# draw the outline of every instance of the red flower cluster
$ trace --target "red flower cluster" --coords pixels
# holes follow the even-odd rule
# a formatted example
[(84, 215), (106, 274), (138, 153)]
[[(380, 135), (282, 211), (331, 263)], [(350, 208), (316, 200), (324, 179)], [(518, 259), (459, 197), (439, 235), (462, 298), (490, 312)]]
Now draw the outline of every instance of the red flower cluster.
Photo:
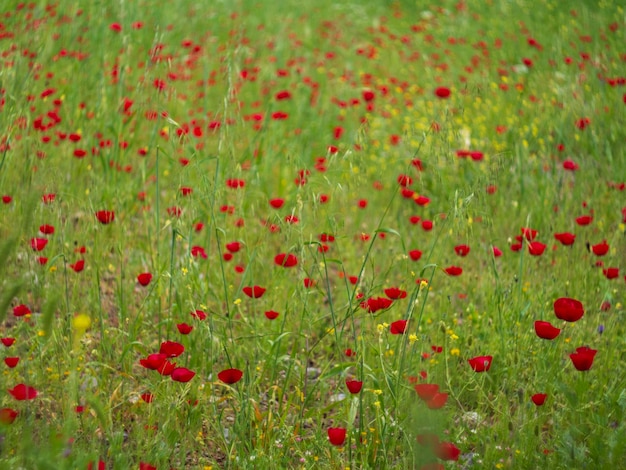
[(393, 300), (387, 299), (388, 298), (379, 297), (373, 298), (373, 297), (361, 302), (360, 306), (364, 309), (371, 313), (375, 313), (375, 312), (389, 308), (393, 304)]
[(175, 363), (171, 362), (167, 359), (181, 356), (185, 349), (183, 345), (177, 342), (171, 341), (166, 341), (161, 344), (159, 353), (151, 354), (146, 358), (139, 361), (142, 366), (150, 370), (155, 370), (160, 374), (164, 376), (170, 376), (173, 381), (185, 383), (190, 381), (196, 373), (184, 367), (177, 367)]
[(266, 289), (260, 286), (256, 285), (252, 286), (247, 286), (242, 289), (243, 293), (248, 297), (256, 299), (257, 298), (261, 298), (266, 291)]
[(274, 259), (275, 264), (287, 268), (296, 266), (298, 263), (297, 257), (295, 255), (291, 254), (279, 253), (281, 254), (276, 255)]

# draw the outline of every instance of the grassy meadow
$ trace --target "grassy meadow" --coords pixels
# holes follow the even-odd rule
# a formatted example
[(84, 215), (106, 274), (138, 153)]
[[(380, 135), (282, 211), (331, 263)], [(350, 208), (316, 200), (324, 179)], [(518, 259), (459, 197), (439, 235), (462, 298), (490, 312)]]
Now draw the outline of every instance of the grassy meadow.
[(626, 468), (626, 158), (626, 11), (614, 1), (503, 0), (411, 1), (169, 1), (19, 3), (9, 0), (0, 7), (0, 465), (3, 469), (256, 469), (260, 468), (575, 469)]

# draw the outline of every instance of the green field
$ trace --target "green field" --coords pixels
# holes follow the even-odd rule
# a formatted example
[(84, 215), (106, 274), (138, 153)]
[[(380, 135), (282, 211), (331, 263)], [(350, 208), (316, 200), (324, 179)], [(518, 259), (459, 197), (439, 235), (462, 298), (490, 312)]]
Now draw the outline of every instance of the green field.
[(174, 1), (59, 2), (52, 4), (6, 2), (0, 9), (0, 366), (0, 467), (4, 469), (214, 469), (223, 468), (382, 469), (626, 469), (626, 154), (626, 11), (613, 1), (504, 0), (343, 2)]

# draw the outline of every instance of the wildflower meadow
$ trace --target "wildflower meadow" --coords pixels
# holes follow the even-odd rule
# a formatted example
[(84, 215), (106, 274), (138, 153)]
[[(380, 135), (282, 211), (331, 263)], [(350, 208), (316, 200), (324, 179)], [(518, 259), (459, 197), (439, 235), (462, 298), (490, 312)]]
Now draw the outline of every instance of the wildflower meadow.
[(626, 469), (626, 13), (619, 1), (497, 0), (264, 1), (260, 0), (150, 2), (145, 0), (18, 2), (7, 0), (0, 8), (0, 469), (421, 469)]

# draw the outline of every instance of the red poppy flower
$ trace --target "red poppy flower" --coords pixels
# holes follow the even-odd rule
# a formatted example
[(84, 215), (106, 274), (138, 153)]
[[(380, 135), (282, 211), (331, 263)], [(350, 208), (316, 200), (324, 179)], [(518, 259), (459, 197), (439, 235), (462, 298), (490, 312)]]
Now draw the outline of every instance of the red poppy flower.
[(8, 390), (11, 395), (18, 401), (27, 400), (31, 400), (35, 398), (39, 394), (35, 388), (28, 386), (24, 384), (18, 384), (12, 389)]
[(434, 93), (438, 98), (442, 98), (443, 99), (447, 98), (451, 95), (451, 91), (449, 88), (445, 87), (439, 87), (437, 88), (436, 88)]
[(455, 266), (451, 266), (444, 269), (444, 271), (450, 276), (457, 276), (461, 275), (463, 271), (461, 267)]
[(4, 408), (0, 409), (0, 423), (7, 424), (12, 424), (15, 420), (19, 414), (18, 411), (14, 410), (10, 408)]
[(363, 383), (362, 381), (352, 380), (346, 380), (346, 386), (351, 394), (357, 394), (361, 391)]
[(153, 277), (151, 273), (142, 273), (137, 276), (137, 280), (141, 286), (145, 286), (149, 285)]
[(561, 233), (556, 233), (554, 236), (555, 239), (559, 241), (562, 245), (567, 246), (568, 246), (572, 245), (575, 241), (576, 235), (568, 232), (565, 232)]
[(390, 288), (388, 288), (384, 290), (385, 295), (390, 299), (394, 300), (406, 298), (407, 296), (407, 292), (398, 288), (394, 287)]
[(589, 215), (585, 215), (583, 216), (577, 217), (575, 220), (578, 225), (583, 226), (589, 225), (593, 220), (593, 217)]
[(395, 335), (400, 334), (404, 334), (405, 331), (407, 326), (407, 320), (399, 320), (392, 322), (390, 326), (390, 333)]
[(279, 312), (273, 311), (274, 310), (269, 310), (264, 313), (267, 319), (268, 318), (269, 320), (273, 320), (275, 319), (279, 316)]
[(534, 242), (530, 242), (528, 246), (529, 254), (533, 256), (539, 256), (543, 254), (545, 250), (546, 246), (546, 245), (537, 241), (532, 241)]
[(402, 187), (401, 194), (403, 198), (408, 199), (412, 199), (414, 198), (416, 193), (412, 190), (407, 188)]
[(285, 201), (284, 199), (280, 198), (273, 198), (275, 199), (270, 199), (269, 202), (270, 206), (276, 209), (279, 209), (284, 205)]
[(142, 400), (146, 403), (152, 403), (154, 398), (153, 394), (149, 393), (150, 392), (146, 392), (140, 395), (140, 396)]
[(240, 251), (241, 247), (241, 243), (240, 243), (236, 241), (234, 242), (233, 242), (226, 244), (226, 248), (229, 252), (234, 253)]
[(421, 383), (415, 385), (414, 388), (418, 395), (420, 399), (426, 402), (430, 401), (439, 391), (439, 385), (435, 384)]
[(362, 94), (364, 101), (369, 102), (373, 101), (375, 97), (375, 93), (373, 91), (369, 90), (364, 90), (362, 93)]
[(170, 374), (175, 370), (176, 366), (176, 364), (171, 362), (167, 360), (164, 360), (160, 366), (156, 369), (158, 373), (164, 376), (172, 375)]
[(31, 310), (26, 305), (22, 304), (18, 305), (13, 308), (13, 315), (16, 317), (21, 317), (26, 315), (31, 314)]
[(493, 245), (492, 250), (494, 257), (498, 257), (502, 256), (502, 251), (498, 248), (494, 246)]
[(532, 395), (531, 399), (536, 406), (542, 406), (547, 398), (547, 394), (543, 393), (539, 393)]
[(305, 288), (311, 288), (315, 286), (316, 285), (316, 281), (313, 279), (309, 278), (306, 278), (303, 280), (303, 284)]
[(426, 402), (428, 408), (431, 409), (439, 409), (443, 407), (446, 403), (448, 398), (448, 394), (446, 393), (436, 393), (431, 399)]
[[(419, 196), (414, 198), (415, 203), (420, 206), (425, 206), (429, 204), (430, 200), (428, 197), (421, 195)], [(428, 228), (424, 227), (423, 223), (422, 226), (425, 230), (431, 230), (429, 229), (433, 227)], [(430, 221), (426, 221), (424, 222), (428, 222)]]
[(588, 117), (584, 117), (577, 120), (575, 124), (576, 126), (579, 130), (583, 130), (590, 125), (591, 121)]
[(589, 370), (592, 366), (597, 351), (586, 346), (577, 348), (575, 353), (570, 354), (570, 358), (575, 368), (579, 371), (584, 371)]
[(8, 204), (12, 202), (13, 198), (12, 197), (8, 195), (4, 195), (3, 197), (2, 195), (2, 201), (4, 204)]
[(9, 337), (3, 337), (5, 338), (1, 338), (0, 340), (5, 347), (9, 347), (13, 345), (15, 342), (16, 341), (15, 338)]
[(196, 374), (192, 371), (184, 367), (178, 367), (173, 370), (171, 374), (172, 380), (183, 383), (189, 382)]
[(191, 316), (198, 319), (199, 320), (205, 320), (207, 316), (205, 312), (201, 310), (196, 310), (192, 312), (191, 311)]
[(397, 177), (397, 181), (399, 185), (403, 187), (407, 187), (413, 184), (413, 180), (410, 176), (405, 174), (402, 174)]
[(150, 464), (144, 462), (140, 462), (139, 466), (139, 470), (157, 470), (157, 467)]
[(70, 264), (70, 268), (76, 272), (78, 273), (83, 271), (84, 267), (85, 261), (81, 259), (80, 261), (79, 259), (76, 263)]
[[(521, 229), (521, 233), (523, 238), (527, 238), (525, 239), (530, 242), (534, 240), (536, 237), (538, 233), (538, 231), (531, 228), (523, 227)], [(521, 241), (521, 239), (518, 240)]]
[(456, 447), (453, 443), (447, 442), (439, 442), (434, 449), (435, 453), (437, 457), (443, 460), (450, 461), (457, 461), (460, 455), (460, 449)]
[(413, 261), (417, 261), (421, 258), (422, 254), (423, 253), (419, 250), (412, 250), (408, 252), (409, 256)]
[(493, 357), (491, 356), (479, 356), (468, 360), (471, 367), (475, 372), (484, 372), (489, 370), (491, 366)]
[(584, 308), (581, 302), (575, 299), (569, 298), (558, 298), (554, 303), (554, 311), (557, 318), (570, 322), (574, 322), (579, 320), (584, 314)]
[(33, 250), (36, 251), (41, 251), (44, 249), (48, 242), (48, 240), (44, 238), (32, 238), (30, 241), (30, 245)]
[(609, 246), (604, 239), (601, 243), (594, 245), (591, 246), (592, 252), (597, 256), (604, 256), (609, 250)]
[(163, 354), (167, 357), (178, 357), (183, 353), (185, 349), (183, 345), (177, 342), (171, 341), (166, 341), (161, 343), (159, 354)]
[(352, 357), (356, 356), (356, 352), (350, 348), (348, 348), (344, 350), (344, 355), (345, 353), (346, 357)]
[(535, 321), (534, 325), (537, 336), (543, 339), (551, 340), (555, 338), (559, 335), (561, 330), (555, 327), (548, 322), (542, 321)]
[(433, 226), (433, 222), (430, 220), (423, 220), (421, 224), (423, 230), (428, 231), (432, 230)]
[(44, 194), (42, 197), (42, 202), (45, 204), (49, 204), (55, 201), (56, 197), (56, 194), (52, 193), (48, 193), (50, 194)]
[(177, 324), (177, 328), (180, 333), (184, 335), (186, 335), (190, 333), (193, 330), (193, 326), (189, 325), (185, 323), (179, 323), (181, 324)]
[(383, 310), (388, 308), (392, 305), (393, 301), (389, 299), (381, 297), (375, 298), (370, 298), (365, 301), (361, 302), (360, 306), (364, 309), (371, 313), (374, 313), (380, 310)]
[(468, 245), (462, 244), (463, 245), (458, 245), (454, 247), (454, 250), (458, 256), (464, 257), (470, 252), (470, 248)]
[(605, 277), (609, 280), (614, 279), (619, 277), (619, 268), (614, 267), (610, 267), (606, 269), (603, 269), (603, 273)]
[(203, 247), (199, 246), (193, 246), (190, 251), (192, 256), (194, 257), (198, 257), (199, 256), (205, 259), (209, 258), (208, 257)]
[(288, 90), (285, 90), (277, 92), (275, 96), (276, 100), (286, 100), (291, 98), (291, 94)]
[(566, 170), (571, 171), (575, 171), (579, 169), (579, 165), (570, 159), (568, 159), (563, 162), (563, 168)]
[(274, 259), (275, 263), (280, 266), (288, 268), (289, 267), (293, 267), (297, 265), (298, 261), (296, 255), (290, 254), (281, 253), (276, 255)]
[(218, 379), (223, 382), (227, 384), (234, 384), (241, 380), (243, 373), (241, 370), (233, 368), (227, 369), (218, 373)]
[(55, 230), (54, 226), (48, 224), (44, 224), (39, 227), (39, 231), (43, 234), (48, 235), (54, 234)]
[(327, 431), (329, 440), (332, 445), (336, 446), (340, 446), (344, 444), (346, 438), (346, 434), (347, 430), (344, 428), (340, 428), (329, 428)]
[(10, 368), (12, 368), (16, 367), (19, 361), (19, 357), (5, 357), (4, 360), (5, 364)]
[(113, 211), (104, 210), (100, 210), (95, 213), (95, 215), (98, 221), (102, 224), (108, 224), (114, 221), (115, 217), (115, 215)]
[(140, 359), (140, 364), (144, 367), (150, 370), (156, 370), (162, 365), (164, 361), (166, 361), (167, 356), (164, 354), (151, 354), (145, 359)]
[(106, 465), (104, 461), (100, 460), (97, 463), (97, 467), (94, 467), (94, 466), (93, 462), (89, 462), (87, 465), (87, 469), (85, 470), (106, 470)]
[(243, 293), (247, 296), (251, 298), (261, 298), (266, 291), (266, 289), (260, 286), (256, 285), (254, 286), (247, 286), (242, 289)]

